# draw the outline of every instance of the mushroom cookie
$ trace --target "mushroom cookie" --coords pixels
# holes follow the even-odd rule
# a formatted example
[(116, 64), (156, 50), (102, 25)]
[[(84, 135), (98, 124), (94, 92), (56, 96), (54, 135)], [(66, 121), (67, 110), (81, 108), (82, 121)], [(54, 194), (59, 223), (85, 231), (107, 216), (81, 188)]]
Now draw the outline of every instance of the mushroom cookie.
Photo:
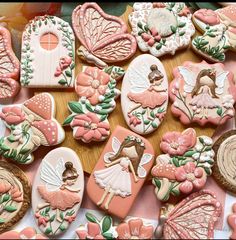
[(53, 146), (61, 143), (64, 139), (65, 135), (64, 131), (60, 125), (54, 117), (56, 108), (55, 107), (54, 99), (52, 95), (48, 93), (41, 93), (27, 100), (22, 104), (11, 105), (6, 107), (3, 107), (0, 113), (0, 117), (4, 123), (10, 131), (10, 134), (4, 137), (0, 138), (0, 155), (4, 157), (4, 158), (8, 158), (18, 163), (25, 164), (31, 163), (34, 159), (32, 152), (36, 150), (40, 145), (47, 146)]
[(189, 128), (182, 132), (168, 132), (164, 134), (161, 140), (160, 147), (163, 153), (156, 158), (156, 165), (152, 169), (151, 173), (153, 177), (153, 183), (155, 187), (155, 192), (158, 199), (162, 201), (167, 201), (171, 195), (176, 196), (183, 194), (188, 194), (194, 191), (202, 189), (205, 185), (208, 177), (212, 172), (211, 168), (214, 162), (213, 158), (215, 153), (212, 149), (213, 142), (212, 139), (206, 136), (201, 136), (197, 137), (194, 128)]
[(236, 97), (236, 90), (233, 73), (224, 69), (224, 65), (220, 63), (210, 64), (204, 61), (200, 63), (194, 63), (190, 61), (185, 61), (183, 65), (178, 67), (173, 70), (174, 80), (171, 82), (169, 94), (172, 101), (171, 111), (175, 116), (180, 118), (180, 121), (184, 124), (189, 124), (195, 122), (202, 126), (209, 122), (216, 125), (222, 124), (235, 115), (235, 111), (233, 107)]
[(192, 47), (194, 51), (209, 60), (213, 62), (223, 62), (225, 59), (225, 52), (229, 50), (236, 51), (236, 5), (231, 5), (233, 6), (229, 6), (222, 8), (218, 9), (214, 11), (210, 9), (201, 9), (197, 11), (193, 14), (193, 21), (196, 27), (200, 30), (202, 34), (196, 37), (192, 40)]
[(96, 3), (92, 2), (88, 2), (75, 8), (72, 14), (72, 23), (74, 31), (81, 44), (77, 51), (77, 55), (88, 62), (92, 63), (101, 68), (107, 67), (107, 63), (111, 63), (123, 61), (128, 59), (134, 55), (136, 50), (137, 44), (135, 39), (132, 35), (128, 33), (126, 24), (120, 18), (106, 14)]
[[(21, 220), (30, 206), (30, 202), (31, 188), (28, 180), (26, 176), (22, 170), (16, 166), (10, 163), (0, 160), (0, 200), (1, 198), (0, 205), (0, 233), (6, 231), (14, 225), (20, 220)], [(0, 239), (2, 239), (1, 236), (0, 234)]]
[(131, 129), (136, 132), (140, 134), (147, 134), (156, 130), (161, 123), (166, 113), (168, 102), (168, 81), (166, 73), (164, 67), (160, 61), (155, 57), (149, 54), (142, 54), (133, 60), (129, 66), (122, 83), (121, 94), (121, 103), (122, 109), (126, 122)]
[(128, 213), (140, 190), (144, 183), (153, 164), (154, 151), (150, 143), (142, 137), (122, 127), (117, 126), (110, 138), (88, 181), (87, 187), (88, 195), (93, 202), (98, 206), (109, 213), (121, 218), (125, 218)]
[(22, 36), (21, 63), (21, 85), (25, 87), (58, 88), (70, 88), (74, 86), (75, 64), (75, 39), (73, 31), (69, 24), (63, 20), (55, 16), (44, 15), (46, 16), (37, 16), (26, 25)]
[(82, 166), (79, 158), (75, 152), (69, 148), (61, 147), (49, 152), (44, 158), (38, 170), (33, 184), (32, 195), (32, 207), (36, 221), (41, 231), (45, 234), (53, 237), (66, 231), (66, 230), (75, 219), (76, 217), (82, 201), (84, 189), (84, 176)]
[(191, 20), (192, 15), (190, 11), (187, 7), (183, 2), (176, 3), (172, 2), (158, 2), (154, 3), (148, 2), (138, 2), (133, 4), (133, 12), (129, 16), (129, 21), (132, 28), (132, 33), (136, 38), (139, 47), (141, 51), (145, 52), (149, 51), (153, 56), (159, 57), (166, 54), (170, 54), (175, 55), (176, 50), (186, 48), (188, 47), (191, 40), (191, 36), (195, 33), (195, 29), (193, 24)]
[(159, 224), (156, 229), (155, 234), (156, 239), (214, 239), (214, 225), (218, 220), (220, 216), (222, 211), (222, 207), (221, 203), (217, 200), (215, 195), (211, 192), (207, 190), (203, 190), (192, 194), (180, 202), (176, 206), (169, 204), (164, 205), (160, 211)]
[(116, 106), (115, 99), (120, 95), (120, 91), (116, 87), (116, 81), (124, 75), (124, 71), (122, 68), (113, 66), (104, 68), (102, 70), (96, 67), (92, 67), (86, 66), (81, 73), (79, 73), (76, 79), (75, 90), (79, 98), (78, 102), (72, 101), (68, 103), (68, 107), (71, 113), (65, 120), (63, 125), (70, 125), (73, 130), (73, 135), (75, 139), (80, 140), (87, 143), (93, 141), (103, 141), (109, 136), (110, 132), (110, 125), (107, 118), (109, 114), (113, 111)]
[(1, 26), (0, 27), (0, 100), (3, 100), (11, 98), (15, 96), (16, 96), (20, 89), (20, 85), (17, 80), (18, 80), (19, 76), (19, 72), (20, 66), (19, 61), (15, 55), (12, 48), (10, 32), (5, 28)]
[(228, 224), (231, 228), (232, 229), (232, 233), (230, 237), (230, 239), (236, 239), (236, 203), (234, 203), (232, 207), (233, 213), (228, 216), (227, 219)]

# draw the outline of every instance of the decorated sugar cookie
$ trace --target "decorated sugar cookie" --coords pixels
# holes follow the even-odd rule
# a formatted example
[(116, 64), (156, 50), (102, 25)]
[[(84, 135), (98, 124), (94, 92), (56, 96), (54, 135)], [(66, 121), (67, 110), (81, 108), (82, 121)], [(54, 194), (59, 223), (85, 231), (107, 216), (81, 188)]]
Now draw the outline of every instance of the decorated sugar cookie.
[(140, 190), (143, 185), (148, 174), (151, 169), (153, 162), (153, 156), (154, 152), (152, 146), (147, 140), (132, 132), (122, 127), (117, 126), (110, 138), (88, 181), (87, 188), (88, 194), (91, 200), (98, 206), (109, 213), (120, 218), (125, 218), (128, 213)]
[(88, 62), (92, 63), (101, 68), (107, 67), (107, 63), (111, 63), (123, 61), (128, 59), (135, 54), (137, 44), (135, 39), (132, 35), (128, 33), (126, 24), (120, 18), (106, 14), (96, 3), (92, 2), (88, 2), (75, 8), (72, 15), (72, 23), (74, 31), (81, 44), (77, 51), (77, 55)]
[(231, 233), (230, 239), (236, 239), (236, 203), (234, 203), (232, 207), (233, 213), (231, 214), (227, 217), (227, 221), (232, 230), (232, 235)]
[(10, 134), (4, 137), (0, 138), (0, 155), (4, 157), (4, 158), (8, 158), (18, 163), (25, 164), (31, 163), (34, 159), (32, 152), (36, 150), (40, 145), (47, 146), (53, 146), (61, 143), (64, 139), (65, 135), (64, 131), (60, 125), (54, 117), (56, 112), (54, 100), (52, 95), (48, 93), (41, 93), (36, 95), (22, 104), (11, 105), (6, 107), (3, 107), (0, 113), (0, 117), (6, 126), (10, 130)]
[(192, 47), (195, 51), (197, 53), (201, 55), (207, 59), (213, 62), (223, 62), (225, 59), (225, 55), (226, 51), (231, 50), (236, 51), (236, 16), (235, 18), (236, 10), (236, 5), (231, 5), (233, 6), (229, 6), (222, 8), (220, 8), (214, 11), (210, 9), (201, 9), (197, 11), (193, 14), (193, 20), (195, 25), (202, 33), (202, 35), (195, 37), (192, 41)]
[(0, 239), (32, 239), (48, 239), (48, 238), (42, 235), (37, 233), (35, 229), (31, 227), (26, 227), (28, 228), (25, 228), (19, 232), (15, 230), (11, 230), (4, 233), (0, 235)]
[(75, 139), (80, 140), (87, 143), (93, 141), (103, 141), (109, 136), (110, 132), (110, 125), (108, 121), (108, 116), (114, 109), (116, 105), (115, 99), (120, 95), (120, 91), (116, 87), (116, 80), (122, 77), (125, 71), (122, 68), (113, 66), (104, 68), (102, 70), (96, 67), (87, 67), (89, 66), (83, 68), (83, 72), (79, 73), (76, 79), (75, 90), (79, 98), (78, 102), (72, 101), (68, 103), (68, 107), (71, 113), (64, 122), (64, 125), (70, 125), (73, 130), (73, 135)]
[(155, 187), (155, 192), (158, 199), (162, 201), (166, 201), (169, 199), (170, 195), (177, 196), (181, 194), (188, 194), (194, 191), (202, 189), (205, 185), (208, 177), (212, 172), (211, 168), (214, 162), (214, 152), (212, 148), (213, 143), (212, 139), (206, 136), (201, 136), (197, 137), (194, 128), (189, 128), (181, 133), (179, 132), (168, 132), (164, 134), (161, 140), (160, 147), (164, 154), (159, 155), (156, 160), (156, 164), (153, 168), (151, 173), (153, 177), (153, 183)]
[(140, 134), (147, 134), (157, 129), (161, 123), (166, 113), (168, 102), (168, 81), (164, 67), (158, 59), (151, 55), (147, 54), (144, 54), (134, 59), (129, 66), (122, 83), (121, 96), (121, 101), (122, 109), (126, 122), (131, 129), (136, 132)]
[(36, 174), (36, 177), (33, 184), (32, 197), (32, 206), (35, 218), (40, 229), (45, 234), (51, 236), (55, 236), (64, 232), (76, 218), (79, 209), (82, 201), (84, 188), (84, 178), (82, 166), (77, 155), (73, 150), (64, 147), (60, 147), (49, 152), (44, 158)]
[(223, 64), (218, 63), (214, 64), (209, 64), (204, 61), (200, 63), (194, 63), (189, 61), (185, 61), (182, 66), (175, 68), (173, 72), (174, 78), (170, 85), (170, 97), (173, 103), (171, 107), (171, 110), (174, 115), (180, 118), (180, 121), (184, 124), (188, 124), (195, 122), (202, 126), (209, 122), (216, 125), (222, 124), (227, 120), (235, 115), (234, 105), (236, 97), (236, 89), (232, 72), (226, 70)]
[(27, 210), (30, 206), (30, 200), (31, 190), (29, 182), (26, 176), (22, 170), (16, 166), (8, 162), (1, 160), (0, 163), (0, 199), (1, 197), (0, 206), (0, 233), (6, 231), (18, 222), (25, 214)]
[(52, 88), (72, 87), (74, 86), (75, 64), (75, 58), (74, 54), (75, 48), (75, 43), (74, 34), (69, 24), (63, 20), (55, 16), (44, 15), (46, 16), (37, 16), (29, 22), (26, 26), (22, 36), (21, 74), (21, 85), (25, 87), (36, 87), (46, 88), (54, 87)]
[(174, 55), (178, 49), (182, 49), (188, 47), (191, 40), (191, 36), (195, 33), (195, 29), (191, 19), (192, 14), (185, 4), (182, 2), (177, 3), (171, 2), (158, 2), (154, 3), (148, 2), (138, 2), (133, 4), (133, 12), (129, 16), (129, 21), (132, 28), (132, 33), (136, 38), (139, 47), (141, 51), (146, 52), (150, 52), (153, 56), (159, 57), (166, 54), (170, 54)]
[(155, 234), (156, 239), (214, 239), (214, 226), (221, 214), (222, 208), (221, 203), (217, 201), (216, 197), (213, 193), (208, 190), (203, 190), (192, 194), (180, 202), (176, 206), (169, 204), (167, 204), (161, 208), (159, 221), (160, 223), (156, 229)]
[(20, 89), (20, 86), (17, 80), (18, 80), (19, 76), (19, 72), (20, 66), (19, 61), (15, 55), (12, 48), (10, 32), (5, 28), (1, 26), (0, 27), (0, 100), (11, 98), (15, 96), (16, 96)]

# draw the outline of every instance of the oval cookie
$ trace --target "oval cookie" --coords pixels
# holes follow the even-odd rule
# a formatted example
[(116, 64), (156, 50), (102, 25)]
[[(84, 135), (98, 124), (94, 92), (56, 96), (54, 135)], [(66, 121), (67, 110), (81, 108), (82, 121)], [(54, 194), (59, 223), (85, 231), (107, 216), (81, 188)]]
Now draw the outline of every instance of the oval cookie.
[(1, 160), (0, 163), (0, 222), (0, 233), (1, 233), (7, 230), (17, 223), (25, 214), (27, 210), (30, 206), (30, 202), (31, 188), (28, 180), (26, 176), (22, 170), (16, 166), (10, 163)]
[(152, 132), (158, 128), (162, 121), (165, 115), (168, 104), (168, 81), (166, 73), (164, 67), (160, 61), (155, 57), (149, 54), (144, 54), (135, 58), (130, 64), (125, 75), (122, 83), (121, 94), (121, 104), (124, 117), (128, 126), (135, 132), (142, 134), (147, 134)]
[(84, 176), (82, 166), (79, 158), (73, 150), (64, 147), (60, 147), (49, 152), (44, 158), (38, 169), (33, 185), (32, 194), (32, 207), (36, 221), (41, 231), (45, 234), (52, 237), (62, 233), (66, 230), (75, 219), (76, 217), (82, 201), (84, 189)]

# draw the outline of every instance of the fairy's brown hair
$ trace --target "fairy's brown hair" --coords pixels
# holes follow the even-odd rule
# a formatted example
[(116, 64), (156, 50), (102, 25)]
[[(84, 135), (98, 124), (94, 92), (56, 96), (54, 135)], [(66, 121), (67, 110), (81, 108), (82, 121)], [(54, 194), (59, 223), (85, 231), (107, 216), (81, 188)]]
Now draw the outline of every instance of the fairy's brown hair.
[(150, 68), (151, 72), (150, 74), (149, 72), (148, 78), (150, 82), (150, 83), (154, 83), (152, 82), (162, 79), (164, 76), (163, 75), (158, 69), (157, 65), (153, 64), (153, 66), (152, 64)]
[(65, 169), (62, 174), (63, 181), (65, 182), (65, 181), (70, 179), (71, 180), (78, 178), (79, 174), (78, 176), (77, 170), (73, 167), (73, 163), (71, 162), (66, 162), (65, 165)]

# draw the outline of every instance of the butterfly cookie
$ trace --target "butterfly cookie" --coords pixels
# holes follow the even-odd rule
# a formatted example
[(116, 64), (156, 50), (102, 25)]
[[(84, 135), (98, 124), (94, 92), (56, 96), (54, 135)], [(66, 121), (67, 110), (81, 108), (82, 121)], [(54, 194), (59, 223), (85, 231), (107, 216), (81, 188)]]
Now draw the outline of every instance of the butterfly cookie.
[(10, 135), (0, 138), (0, 155), (4, 157), (4, 158), (8, 158), (18, 163), (25, 164), (31, 163), (34, 159), (32, 152), (36, 150), (40, 145), (47, 146), (53, 146), (59, 144), (64, 140), (65, 136), (64, 130), (62, 128), (55, 118), (54, 119), (56, 109), (53, 96), (48, 93), (42, 93), (36, 95), (22, 104), (11, 105), (6, 107), (3, 107), (0, 113), (0, 117), (4, 123), (10, 131)]

